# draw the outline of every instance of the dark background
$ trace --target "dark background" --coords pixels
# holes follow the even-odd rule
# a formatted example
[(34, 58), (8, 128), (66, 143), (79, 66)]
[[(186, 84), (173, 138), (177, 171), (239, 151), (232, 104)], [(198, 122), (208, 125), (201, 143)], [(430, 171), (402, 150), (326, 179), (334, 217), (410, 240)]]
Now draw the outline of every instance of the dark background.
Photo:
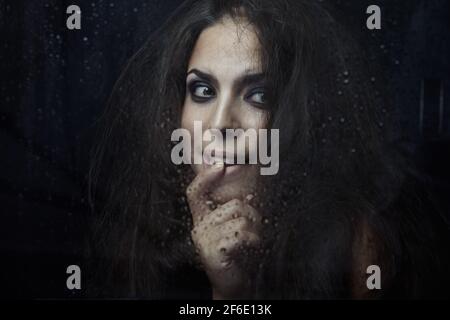
[[(150, 32), (158, 27), (179, 4), (181, 0), (77, 1), (0, 1), (0, 272), (0, 295), (4, 298), (50, 298), (83, 297), (83, 290), (70, 292), (66, 287), (66, 267), (75, 263), (83, 269), (83, 253), (89, 215), (86, 178), (95, 124), (104, 107), (113, 85), (126, 61), (143, 43)], [(449, 218), (450, 162), (450, 87), (449, 75), (450, 1), (442, 0), (355, 0), (351, 1), (331, 1), (336, 7), (335, 13), (369, 52), (369, 60), (381, 65), (392, 93), (390, 100), (394, 102), (396, 118), (400, 124), (399, 139), (404, 150), (409, 153), (421, 170), (423, 178), (431, 181)], [(366, 28), (366, 8), (373, 3), (382, 8), (382, 30), (370, 31)], [(66, 25), (66, 8), (73, 3), (81, 7), (81, 30), (67, 30)]]

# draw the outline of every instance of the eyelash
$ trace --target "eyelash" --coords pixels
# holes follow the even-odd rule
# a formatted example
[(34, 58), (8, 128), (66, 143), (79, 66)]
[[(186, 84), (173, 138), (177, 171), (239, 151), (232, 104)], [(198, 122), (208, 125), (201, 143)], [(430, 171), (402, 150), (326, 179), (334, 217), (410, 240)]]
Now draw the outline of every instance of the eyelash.
[(260, 108), (263, 106), (265, 106), (265, 102), (260, 102), (250, 101), (250, 98), (255, 95), (258, 94), (262, 94), (263, 96), (267, 93), (265, 93), (265, 89), (263, 87), (259, 87), (251, 90), (250, 93), (245, 96), (245, 100), (250, 103), (250, 104), (255, 105)]
[[(193, 101), (197, 102), (202, 103), (209, 101), (211, 98), (215, 96), (215, 92), (214, 90), (211, 86), (204, 82), (198, 81), (193, 81), (188, 85), (189, 91), (193, 100)], [(196, 89), (203, 87), (213, 92), (211, 96), (205, 97), (200, 96), (196, 94)]]
[[(215, 97), (215, 90), (208, 84), (202, 81), (193, 81), (188, 84), (188, 88), (193, 101), (199, 103), (206, 103), (211, 99)], [(250, 101), (252, 96), (257, 94), (261, 94), (265, 95), (265, 87), (258, 87), (253, 89), (249, 93), (245, 95), (244, 100), (249, 103), (258, 108), (265, 106), (265, 102), (260, 102)], [(195, 91), (202, 87), (213, 92), (208, 96), (199, 96)]]

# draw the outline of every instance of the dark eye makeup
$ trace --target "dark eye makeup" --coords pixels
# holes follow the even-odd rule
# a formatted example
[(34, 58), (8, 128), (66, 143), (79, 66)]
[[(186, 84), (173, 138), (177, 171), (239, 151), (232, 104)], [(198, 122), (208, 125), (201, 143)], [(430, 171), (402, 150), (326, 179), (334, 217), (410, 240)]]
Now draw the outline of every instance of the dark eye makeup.
[(195, 80), (188, 83), (188, 89), (192, 99), (195, 102), (201, 103), (206, 102), (215, 97), (216, 94), (214, 88), (206, 82), (197, 80)]
[(251, 89), (249, 93), (245, 95), (244, 99), (249, 103), (258, 108), (265, 108), (266, 106), (266, 88), (264, 87), (256, 87), (258, 88)]
[[(192, 80), (187, 82), (187, 88), (191, 97), (192, 101), (199, 103), (205, 103), (216, 97), (216, 92), (213, 86), (209, 83), (203, 80)], [(266, 108), (266, 90), (265, 86), (261, 86), (251, 88), (244, 96), (244, 100), (248, 103), (257, 108), (264, 109)]]

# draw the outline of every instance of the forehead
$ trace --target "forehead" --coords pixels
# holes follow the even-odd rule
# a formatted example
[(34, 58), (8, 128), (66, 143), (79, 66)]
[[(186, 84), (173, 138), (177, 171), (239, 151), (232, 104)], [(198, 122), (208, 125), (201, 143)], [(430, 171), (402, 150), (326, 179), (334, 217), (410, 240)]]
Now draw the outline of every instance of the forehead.
[(243, 19), (236, 21), (226, 16), (219, 22), (204, 30), (200, 35), (196, 43), (189, 62), (189, 68), (197, 68), (212, 72), (216, 74), (239, 74), (245, 71), (256, 71), (261, 72), (260, 59), (260, 46), (253, 26)]

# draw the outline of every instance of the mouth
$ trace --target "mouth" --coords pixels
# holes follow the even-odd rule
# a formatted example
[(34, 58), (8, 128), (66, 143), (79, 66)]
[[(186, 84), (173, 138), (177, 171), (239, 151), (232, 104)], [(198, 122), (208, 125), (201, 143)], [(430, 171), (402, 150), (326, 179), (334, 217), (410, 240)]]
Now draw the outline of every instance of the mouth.
[(240, 172), (245, 166), (245, 164), (239, 164), (235, 163), (234, 158), (235, 160), (235, 155), (231, 156), (225, 152), (222, 153), (218, 152), (216, 153), (223, 155), (223, 157), (217, 156), (211, 156), (204, 154), (203, 159), (203, 168), (205, 169), (216, 164), (217, 163), (223, 163), (225, 167), (224, 177), (230, 177), (237, 176)]
[(204, 153), (202, 159), (203, 157), (203, 163), (207, 165), (207, 166), (211, 166), (217, 163), (222, 163), (226, 166), (232, 166), (237, 165), (236, 160), (235, 162), (236, 156), (236, 154), (220, 150), (214, 150), (212, 154), (210, 154)]

